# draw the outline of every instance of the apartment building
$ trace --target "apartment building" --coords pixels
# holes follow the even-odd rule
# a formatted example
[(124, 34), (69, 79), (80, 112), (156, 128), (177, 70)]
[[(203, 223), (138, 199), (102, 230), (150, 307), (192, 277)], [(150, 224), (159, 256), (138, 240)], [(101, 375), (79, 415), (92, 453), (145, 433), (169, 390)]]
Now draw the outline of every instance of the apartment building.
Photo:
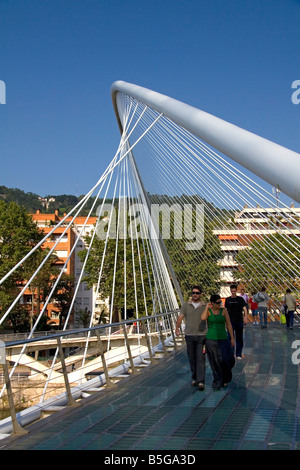
[[(281, 233), (288, 235), (295, 235), (300, 236), (299, 221), (300, 223), (300, 208), (295, 208), (292, 204), (290, 208), (262, 208), (260, 207), (250, 208), (246, 206), (240, 211), (235, 213), (235, 216), (228, 229), (224, 228), (216, 229), (213, 232), (220, 240), (223, 257), (219, 263), (220, 267), (220, 273), (221, 289), (220, 293), (221, 297), (226, 297), (230, 295), (230, 285), (234, 280), (234, 274), (238, 269), (238, 265), (235, 258), (239, 251), (244, 249), (255, 240), (261, 239), (261, 237), (276, 233), (274, 225), (280, 226)], [(296, 219), (299, 224), (294, 224)]]
[[(66, 274), (74, 276), (75, 283), (76, 295), (71, 322), (73, 328), (82, 327), (80, 320), (80, 312), (85, 311), (92, 312), (95, 301), (95, 293), (93, 289), (89, 288), (83, 280), (82, 269), (82, 263), (78, 256), (78, 252), (85, 248), (84, 240), (84, 236), (90, 234), (97, 219), (96, 217), (90, 217), (87, 221), (85, 217), (76, 217), (73, 221), (71, 217), (65, 219), (63, 223), (53, 231), (53, 228), (65, 218), (60, 216), (57, 209), (53, 214), (44, 214), (37, 210), (36, 214), (30, 214), (32, 218), (45, 235), (50, 234), (42, 246), (44, 248), (53, 249), (53, 253), (57, 256), (56, 266), (63, 270)], [(56, 325), (59, 323), (58, 308), (52, 303), (47, 305), (47, 313), (49, 317), (49, 323)], [(32, 301), (32, 295), (29, 290), (24, 292), (24, 303), (28, 303)]]

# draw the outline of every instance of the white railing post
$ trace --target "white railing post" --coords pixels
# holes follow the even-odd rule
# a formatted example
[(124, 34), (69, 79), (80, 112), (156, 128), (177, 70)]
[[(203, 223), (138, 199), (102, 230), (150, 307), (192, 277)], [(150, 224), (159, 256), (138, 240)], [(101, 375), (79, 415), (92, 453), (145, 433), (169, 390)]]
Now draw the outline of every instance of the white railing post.
[(105, 357), (104, 350), (99, 330), (96, 330), (97, 341), (98, 345), (99, 353), (101, 357), (102, 363), (103, 368), (106, 380), (106, 384), (108, 387), (112, 387), (116, 385), (111, 381), (111, 380), (109, 376), (108, 370)]
[(153, 363), (154, 361), (154, 359), (152, 350), (148, 333), (148, 327), (145, 320), (142, 320), (141, 323), (142, 323), (144, 332), (147, 345), (149, 354), (150, 361)]
[(73, 407), (80, 406), (80, 404), (76, 402), (72, 395), (68, 377), (67, 369), (65, 363), (65, 362), (61, 340), (58, 336), (57, 341), (58, 349), (64, 378), (65, 384), (68, 400), (68, 405)]
[(19, 435), (28, 433), (28, 431), (23, 428), (17, 421), (15, 408), (12, 390), (11, 385), (6, 358), (6, 354), (5, 343), (2, 341), (0, 341), (0, 361), (3, 370), (7, 393), (9, 406), (10, 408), (10, 413), (12, 421), (13, 430), (13, 434)]
[(135, 369), (132, 355), (128, 338), (126, 328), (126, 324), (124, 324), (122, 325), (124, 336), (125, 342), (129, 359), (131, 370), (133, 374), (137, 372), (136, 371)]

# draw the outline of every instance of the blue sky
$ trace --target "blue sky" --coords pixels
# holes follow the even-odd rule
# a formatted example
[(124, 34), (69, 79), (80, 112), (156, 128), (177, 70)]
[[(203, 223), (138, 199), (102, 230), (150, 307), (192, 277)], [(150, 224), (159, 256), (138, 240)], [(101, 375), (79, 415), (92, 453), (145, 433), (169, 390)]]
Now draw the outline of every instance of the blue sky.
[(110, 87), (115, 80), (123, 80), (155, 90), (192, 105), (300, 153), (300, 106), (292, 103), (292, 82), (300, 79), (300, 0), (0, 0), (0, 79), (6, 83), (6, 105), (0, 105), (0, 141), (1, 171), (0, 184), (36, 193), (42, 196), (64, 194), (84, 194), (95, 184), (116, 152), (120, 136), (111, 100)]

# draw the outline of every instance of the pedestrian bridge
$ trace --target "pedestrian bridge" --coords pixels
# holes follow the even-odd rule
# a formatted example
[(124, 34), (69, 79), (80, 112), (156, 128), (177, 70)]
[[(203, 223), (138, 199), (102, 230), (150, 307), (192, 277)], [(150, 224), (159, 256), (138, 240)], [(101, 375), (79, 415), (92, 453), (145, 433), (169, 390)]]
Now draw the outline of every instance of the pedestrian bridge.
[[(3, 369), (3, 386), (0, 396), (2, 406), (9, 404), (11, 418), (0, 421), (1, 448), (88, 449), (247, 449), (299, 448), (299, 383), (297, 357), (297, 323), (294, 330), (289, 330), (278, 322), (285, 290), (290, 288), (299, 302), (300, 207), (299, 177), (300, 167), (299, 154), (193, 107), (158, 93), (124, 82), (115, 82), (112, 87), (112, 100), (121, 134), (117, 152), (92, 189), (33, 246), (30, 241), (24, 244), (24, 256), (0, 280), (0, 291), (6, 304), (1, 307), (0, 325), (10, 327), (28, 289), (37, 297), (40, 293), (39, 274), (44, 274), (69, 229), (74, 231), (74, 241), (56, 276), (48, 278), (48, 288), (25, 340), (0, 343), (0, 358)], [(220, 292), (222, 298), (229, 296), (228, 287), (234, 280), (250, 294), (265, 285), (271, 297), (269, 329), (262, 331), (250, 323), (246, 328), (245, 359), (235, 365), (233, 382), (226, 389), (212, 393), (208, 367), (206, 389), (202, 394), (190, 386), (188, 365), (182, 337), (180, 345), (174, 335), (176, 316), (192, 285), (201, 284), (207, 300), (212, 293)], [(34, 337), (51, 305), (56, 305), (58, 292), (65, 294), (63, 275), (72, 263), (76, 264), (72, 297), (65, 306), (63, 332), (46, 339)], [(93, 288), (93, 304), (89, 312), (85, 340), (77, 349), (75, 359), (68, 353), (76, 348), (73, 328), (78, 320), (87, 285)], [(105, 344), (99, 323), (99, 304), (108, 299), (107, 320), (111, 326), (119, 317), (124, 345), (113, 348), (114, 339), (110, 331)], [(33, 348), (42, 349), (53, 340), (54, 355), (42, 364), (32, 357)], [(131, 343), (126, 325), (130, 315), (138, 325), (136, 349)], [(25, 384), (15, 376), (25, 364), (32, 371)], [(42, 249), (49, 240), (53, 242), (48, 252)], [(25, 401), (29, 411), (17, 409)], [(15, 279), (21, 279), (16, 297)], [(28, 273), (28, 281), (21, 276)], [(53, 416), (43, 417), (53, 411)]]
[(119, 381), (116, 386), (102, 389), (80, 401), (80, 407), (66, 406), (54, 414), (27, 426), (28, 434), (11, 436), (0, 440), (0, 449), (5, 450), (76, 450), (129, 451), (126, 455), (138, 450), (166, 451), (175, 450), (187, 451), (192, 454), (199, 450), (284, 450), (300, 450), (300, 427), (299, 423), (300, 407), (299, 373), (300, 351), (299, 336), (300, 328), (298, 322), (292, 331), (278, 322), (270, 322), (266, 330), (248, 323), (245, 329), (244, 359), (237, 362), (233, 370), (233, 379), (227, 388), (216, 391), (211, 390), (212, 374), (207, 364), (205, 391), (201, 392), (190, 386), (189, 366), (184, 346), (179, 348), (148, 367)]

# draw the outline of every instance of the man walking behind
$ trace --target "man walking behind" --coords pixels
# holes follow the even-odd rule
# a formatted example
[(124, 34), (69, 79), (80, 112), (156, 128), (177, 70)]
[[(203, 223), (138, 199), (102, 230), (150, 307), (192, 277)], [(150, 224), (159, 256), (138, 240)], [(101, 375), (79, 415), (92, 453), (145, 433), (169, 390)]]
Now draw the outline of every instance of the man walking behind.
[(225, 303), (225, 307), (228, 311), (233, 331), (235, 337), (236, 357), (238, 360), (242, 360), (243, 338), (243, 333), (244, 323), (247, 323), (247, 306), (245, 301), (242, 296), (237, 296), (237, 286), (233, 284), (230, 287), (231, 292), (231, 296), (226, 298)]
[(201, 299), (202, 290), (200, 286), (194, 286), (192, 289), (192, 299), (182, 305), (181, 312), (177, 319), (176, 328), (176, 335), (180, 335), (180, 328), (183, 318), (185, 322), (185, 338), (187, 349), (187, 353), (190, 365), (192, 378), (192, 386), (198, 386), (199, 390), (204, 390), (205, 378), (205, 355), (204, 350), (207, 328), (206, 321), (201, 320), (201, 316), (205, 309), (206, 305)]
[(268, 318), (268, 308), (270, 308), (270, 303), (271, 299), (270, 298), (266, 292), (266, 288), (265, 287), (261, 287), (260, 291), (254, 296), (254, 301), (257, 302), (258, 306), (257, 310), (260, 318), (260, 324), (262, 329), (267, 328)]
[(287, 306), (286, 307), (286, 314), (285, 312), (286, 318), (286, 327), (292, 329), (293, 329), (294, 312), (295, 312), (297, 303), (295, 297), (291, 294), (291, 290), (288, 288), (287, 290), (286, 288), (286, 293), (283, 300), (283, 305)]

